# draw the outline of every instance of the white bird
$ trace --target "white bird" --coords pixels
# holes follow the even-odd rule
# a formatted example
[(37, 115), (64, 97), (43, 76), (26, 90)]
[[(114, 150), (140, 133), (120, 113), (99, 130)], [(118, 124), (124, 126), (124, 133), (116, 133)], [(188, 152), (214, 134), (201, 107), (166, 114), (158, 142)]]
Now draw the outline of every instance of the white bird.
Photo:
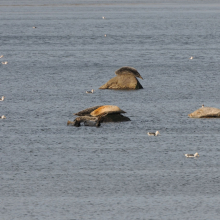
[(193, 60), (191, 59), (193, 59), (192, 55), (189, 59)]
[(0, 58), (3, 58), (5, 56), (1, 55)]
[(204, 103), (202, 106), (203, 109), (204, 105)]
[(1, 97), (0, 101), (4, 101), (5, 97), (3, 95), (2, 98)]
[(33, 28), (35, 29), (38, 28), (34, 26)]
[(102, 15), (102, 19), (105, 19), (104, 15), (103, 17)]
[(199, 154), (197, 152), (194, 154), (185, 154), (186, 157), (197, 157), (198, 156), (199, 158)]
[(6, 61), (1, 63), (4, 64), (5, 64), (5, 65), (9, 63)]
[(159, 131), (154, 132), (156, 133), (150, 132), (146, 133), (150, 136), (158, 136), (160, 134)]
[(104, 36), (105, 37), (107, 37), (106, 33)]
[(3, 115), (2, 114), (1, 119), (5, 119), (7, 118)]
[(86, 91), (86, 93), (94, 93), (94, 89), (90, 90), (92, 91)]

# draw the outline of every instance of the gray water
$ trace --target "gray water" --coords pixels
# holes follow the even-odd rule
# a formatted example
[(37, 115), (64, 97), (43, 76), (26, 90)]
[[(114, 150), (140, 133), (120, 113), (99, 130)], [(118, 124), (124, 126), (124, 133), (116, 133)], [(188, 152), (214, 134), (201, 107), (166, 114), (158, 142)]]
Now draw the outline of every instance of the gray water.
[[(219, 219), (220, 211), (220, 146), (220, 119), (190, 119), (187, 115), (203, 105), (220, 108), (220, 4), (216, 1), (137, 1), (86, 1), (5, 1), (0, 1), (0, 55), (5, 55), (0, 61), (8, 61), (7, 65), (0, 64), (0, 96), (5, 95), (5, 101), (0, 102), (0, 115), (5, 115), (6, 119), (0, 121), (0, 220), (26, 220), (121, 219), (205, 219)], [(78, 128), (66, 126), (67, 120), (74, 120), (74, 113), (92, 106), (105, 104), (116, 105), (128, 113), (124, 114), (131, 118), (130, 122), (102, 124), (100, 128), (82, 126)], [(136, 91), (99, 90), (98, 88), (115, 75), (114, 71), (123, 66), (131, 66), (136, 68), (145, 80), (139, 80), (144, 89)], [(197, 159), (185, 158), (184, 153), (200, 153)], [(160, 130), (161, 135), (157, 137), (149, 137), (146, 132)], [(85, 90), (95, 89), (95, 94), (86, 94)], [(193, 60), (188, 59), (193, 56)]]

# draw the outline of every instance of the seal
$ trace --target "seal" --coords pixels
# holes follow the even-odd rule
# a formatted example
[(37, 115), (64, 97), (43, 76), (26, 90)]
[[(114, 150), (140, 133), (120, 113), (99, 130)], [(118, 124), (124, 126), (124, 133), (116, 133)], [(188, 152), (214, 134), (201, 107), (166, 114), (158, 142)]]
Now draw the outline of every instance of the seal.
[(82, 116), (89, 115), (90, 115), (91, 112), (102, 106), (103, 105), (98, 105), (100, 106), (96, 106), (85, 109), (77, 113), (74, 113), (74, 115)]
[(95, 116), (95, 117), (99, 116), (103, 114), (115, 114), (126, 113), (126, 112), (122, 110), (117, 106), (109, 105), (105, 105), (103, 106), (102, 106), (96, 109), (90, 113), (91, 116)]
[(118, 106), (108, 105), (103, 105), (101, 106), (96, 106), (85, 109), (80, 112), (73, 114), (79, 116), (73, 121), (68, 121), (67, 124), (68, 125), (76, 126), (77, 127), (81, 126), (81, 122), (83, 122), (85, 126), (94, 126), (99, 127), (101, 123), (106, 122), (119, 122), (130, 121), (130, 118), (124, 116), (119, 113), (126, 113), (125, 111), (121, 110)]
[(143, 80), (142, 76), (140, 74), (135, 68), (126, 66), (124, 67), (122, 67), (114, 72), (116, 73), (114, 74), (119, 75), (123, 75), (127, 74), (134, 75), (134, 76), (142, 79)]
[(69, 121), (68, 120), (67, 125), (71, 125), (77, 127), (81, 126), (81, 122), (84, 122), (84, 125), (87, 126), (93, 126), (100, 127), (101, 123), (102, 121), (103, 123), (103, 116), (104, 118), (107, 114), (108, 113), (104, 113), (96, 117), (90, 116), (81, 116), (77, 117), (74, 121)]
[(193, 112), (187, 115), (191, 118), (220, 118), (220, 109), (212, 107), (208, 107), (202, 106), (202, 107)]

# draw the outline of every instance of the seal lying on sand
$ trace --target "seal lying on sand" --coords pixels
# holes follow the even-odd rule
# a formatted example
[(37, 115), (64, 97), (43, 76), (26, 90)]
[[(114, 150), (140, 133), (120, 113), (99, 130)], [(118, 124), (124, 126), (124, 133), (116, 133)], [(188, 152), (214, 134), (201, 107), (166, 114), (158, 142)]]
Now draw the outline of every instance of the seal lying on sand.
[(91, 116), (98, 116), (104, 113), (111, 114), (115, 114), (126, 113), (125, 111), (121, 110), (118, 106), (108, 105), (103, 105), (105, 106), (101, 106), (90, 113)]
[(135, 68), (131, 67), (130, 67), (124, 66), (126, 67), (122, 67), (114, 72), (116, 73), (114, 74), (119, 75), (127, 74), (134, 75), (136, 77), (141, 78), (143, 80), (142, 76), (140, 74)]
[(108, 105), (105, 105), (101, 106), (97, 106), (91, 107), (74, 114), (79, 116), (73, 122), (69, 121), (68, 120), (67, 125), (80, 126), (80, 122), (84, 122), (84, 125), (89, 126), (94, 126), (99, 127), (101, 122), (115, 122), (130, 121), (130, 119), (129, 118), (122, 115), (120, 114), (122, 113), (126, 113), (125, 111), (121, 110), (118, 106)]
[(202, 107), (195, 111), (187, 115), (191, 118), (220, 118), (220, 109), (212, 107), (204, 107), (204, 104)]
[(125, 66), (127, 67), (123, 67), (115, 71), (116, 77), (115, 77), (111, 79), (106, 83), (99, 88), (100, 89), (119, 89), (130, 90), (143, 89), (142, 85), (140, 83), (136, 77), (143, 79), (140, 74), (135, 68)]
[(74, 115), (82, 116), (89, 115), (91, 115), (89, 114), (98, 108), (102, 106), (103, 105), (98, 105), (100, 106), (96, 106), (85, 109), (77, 113), (74, 113)]

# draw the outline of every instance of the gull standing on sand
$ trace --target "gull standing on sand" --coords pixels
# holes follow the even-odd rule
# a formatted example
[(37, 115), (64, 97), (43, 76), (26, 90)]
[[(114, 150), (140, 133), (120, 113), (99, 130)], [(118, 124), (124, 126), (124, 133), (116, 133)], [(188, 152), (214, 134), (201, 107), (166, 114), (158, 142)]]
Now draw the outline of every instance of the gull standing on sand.
[(86, 91), (86, 93), (94, 93), (94, 89), (90, 90), (92, 91)]
[(198, 156), (199, 158), (199, 154), (197, 152), (194, 154), (185, 154), (186, 157), (194, 157), (194, 158)]
[(150, 132), (146, 133), (150, 136), (158, 136), (160, 134), (159, 131), (154, 132), (156, 133)]
[(4, 101), (5, 97), (3, 95), (0, 100), (0, 101)]

